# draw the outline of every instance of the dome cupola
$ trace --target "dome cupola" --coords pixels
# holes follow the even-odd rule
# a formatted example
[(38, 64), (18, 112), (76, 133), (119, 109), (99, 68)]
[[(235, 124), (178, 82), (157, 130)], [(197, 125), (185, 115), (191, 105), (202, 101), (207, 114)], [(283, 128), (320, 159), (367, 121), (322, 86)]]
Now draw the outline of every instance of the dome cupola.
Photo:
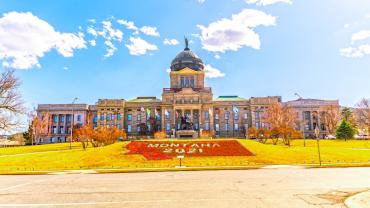
[(189, 49), (188, 44), (188, 40), (189, 39), (185, 38), (185, 49), (181, 52), (172, 60), (170, 69), (172, 70), (170, 71), (179, 71), (187, 67), (196, 71), (200, 71), (204, 70), (204, 64), (202, 60), (192, 51)]

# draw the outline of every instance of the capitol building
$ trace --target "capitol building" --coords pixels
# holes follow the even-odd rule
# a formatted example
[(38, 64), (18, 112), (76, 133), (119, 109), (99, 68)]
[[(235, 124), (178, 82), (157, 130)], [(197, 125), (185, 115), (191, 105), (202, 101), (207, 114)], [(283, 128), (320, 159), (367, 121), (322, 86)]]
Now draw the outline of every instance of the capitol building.
[(143, 137), (151, 137), (156, 131), (165, 131), (168, 137), (199, 137), (202, 131), (214, 132), (215, 137), (241, 137), (245, 138), (248, 128), (269, 128), (269, 124), (264, 122), (265, 113), (272, 103), (281, 103), (290, 106), (296, 110), (300, 124), (299, 129), (305, 137), (313, 137), (315, 128), (319, 127), (321, 136), (328, 134), (325, 122), (320, 117), (327, 106), (333, 106), (339, 109), (339, 100), (300, 99), (284, 102), (280, 96), (257, 97), (244, 98), (234, 95), (214, 97), (211, 87), (207, 87), (204, 83), (205, 77), (204, 62), (186, 45), (185, 49), (178, 54), (171, 63), (169, 76), (170, 80), (170, 86), (163, 89), (161, 98), (154, 97), (138, 97), (134, 99), (99, 99), (94, 105), (84, 104), (39, 104), (37, 110), (38, 119), (48, 119), (47, 131), (36, 138), (38, 143), (64, 142), (69, 141), (72, 126), (81, 126), (89, 124), (95, 128), (101, 126), (123, 128), (130, 138)]

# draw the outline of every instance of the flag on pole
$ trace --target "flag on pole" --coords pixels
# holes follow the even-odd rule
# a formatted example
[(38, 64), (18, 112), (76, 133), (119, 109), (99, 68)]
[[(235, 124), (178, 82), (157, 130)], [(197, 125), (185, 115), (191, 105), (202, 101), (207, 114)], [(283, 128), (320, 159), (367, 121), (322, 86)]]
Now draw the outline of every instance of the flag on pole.
[(156, 119), (159, 119), (159, 113), (157, 109), (155, 109), (155, 115)]
[(238, 109), (234, 104), (232, 108), (232, 109), (235, 114), (238, 113), (239, 110)]
[(151, 111), (148, 107), (146, 110), (147, 117), (150, 118), (150, 115)]

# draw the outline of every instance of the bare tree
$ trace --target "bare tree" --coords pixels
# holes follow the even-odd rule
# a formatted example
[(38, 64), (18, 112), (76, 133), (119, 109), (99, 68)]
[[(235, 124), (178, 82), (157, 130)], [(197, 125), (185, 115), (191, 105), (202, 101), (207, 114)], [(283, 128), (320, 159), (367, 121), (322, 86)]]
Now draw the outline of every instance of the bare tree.
[(356, 104), (356, 107), (354, 111), (354, 115), (356, 124), (357, 127), (362, 130), (367, 131), (368, 135), (370, 132), (370, 99), (367, 99), (363, 98), (360, 102)]
[(24, 112), (23, 103), (20, 93), (18, 92), (18, 88), (20, 84), (19, 80), (15, 76), (13, 70), (9, 70), (4, 72), (0, 75), (0, 130), (7, 131), (11, 130), (20, 126), (19, 116)]
[(297, 130), (297, 115), (294, 109), (289, 106), (283, 105), (279, 103), (273, 103), (269, 108), (267, 112), (268, 113), (268, 117), (266, 117), (266, 122), (268, 122), (270, 127), (272, 130), (270, 135), (274, 138), (275, 138), (275, 142), (273, 138), (273, 143), (276, 144), (278, 138), (282, 138), (285, 144), (290, 146), (290, 139), (298, 137), (294, 135), (299, 134)]
[(332, 105), (324, 107), (322, 112), (321, 117), (323, 120), (329, 134), (331, 135), (335, 135), (336, 130), (338, 123), (340, 120), (340, 114), (339, 107), (337, 106)]

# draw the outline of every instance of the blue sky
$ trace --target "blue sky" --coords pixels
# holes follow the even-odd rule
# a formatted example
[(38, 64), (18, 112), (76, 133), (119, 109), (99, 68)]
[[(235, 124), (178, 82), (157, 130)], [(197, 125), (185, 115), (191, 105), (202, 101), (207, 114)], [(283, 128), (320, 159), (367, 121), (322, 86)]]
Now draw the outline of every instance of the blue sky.
[[(168, 68), (172, 59), (184, 48), (183, 36), (190, 38), (190, 47), (207, 65), (207, 75), (206, 84), (212, 87), (214, 96), (225, 95), (237, 95), (247, 98), (251, 97), (280, 95), (286, 100), (296, 99), (295, 92), (306, 98), (331, 99), (339, 99), (342, 105), (352, 106), (363, 97), (370, 97), (370, 1), (360, 0), (222, 0), (165, 0), (149, 1), (145, 0), (125, 1), (118, 0), (92, 1), (66, 1), (0, 0), (0, 71), (14, 67), (22, 82), (20, 90), (28, 107), (33, 107), (40, 103), (69, 103), (77, 96), (81, 103), (93, 104), (100, 98), (130, 99), (139, 96), (161, 96), (162, 88), (169, 86)], [(166, 38), (170, 43), (164, 44)]]

